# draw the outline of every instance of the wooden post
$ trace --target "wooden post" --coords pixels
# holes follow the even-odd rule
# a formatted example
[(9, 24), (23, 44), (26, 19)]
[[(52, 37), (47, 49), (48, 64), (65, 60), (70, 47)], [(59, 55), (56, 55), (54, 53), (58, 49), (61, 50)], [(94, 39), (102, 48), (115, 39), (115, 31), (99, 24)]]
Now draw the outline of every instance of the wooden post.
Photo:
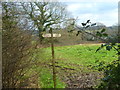
[(43, 34), (42, 36), (44, 37), (51, 38), (51, 47), (52, 55), (52, 59), (53, 73), (53, 77), (54, 87), (55, 89), (57, 84), (56, 83), (56, 74), (55, 61), (54, 48), (53, 36), (54, 37), (61, 37), (61, 34), (55, 34), (54, 32), (54, 35), (51, 27), (50, 30), (50, 34)]
[(52, 28), (50, 28), (51, 38), (51, 44), (52, 56), (52, 60), (53, 72), (53, 76), (54, 88), (56, 88), (56, 74), (55, 65), (55, 61), (54, 48), (53, 35)]

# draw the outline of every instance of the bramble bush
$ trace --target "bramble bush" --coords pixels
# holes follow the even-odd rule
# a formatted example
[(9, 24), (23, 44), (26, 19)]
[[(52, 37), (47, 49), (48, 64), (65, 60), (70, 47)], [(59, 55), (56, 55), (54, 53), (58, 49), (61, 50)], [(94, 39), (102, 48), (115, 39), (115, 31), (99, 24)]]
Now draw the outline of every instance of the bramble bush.
[[(119, 36), (118, 38), (116, 41), (112, 42), (114, 41), (110, 42), (110, 41), (104, 44), (100, 44), (102, 45), (96, 50), (96, 52), (104, 48), (106, 48), (106, 50), (111, 51), (109, 50), (114, 49), (115, 50), (117, 55), (118, 55), (118, 59), (117, 60), (113, 60), (112, 62), (108, 64), (104, 62), (99, 61), (99, 65), (97, 67), (99, 71), (103, 71), (104, 73), (104, 77), (102, 78), (102, 82), (98, 87), (98, 88), (103, 89), (109, 89), (107, 90), (112, 89), (120, 89), (120, 44), (118, 43), (117, 43), (119, 39)], [(106, 31), (105, 30), (104, 28), (103, 31), (103, 32), (102, 32), (98, 32), (97, 35), (97, 36), (102, 37), (103, 35), (104, 34), (102, 33)], [(104, 36), (109, 37), (107, 34)]]
[[(109, 36), (106, 32), (106, 29), (102, 28), (104, 29), (101, 29), (101, 31), (97, 31), (96, 34), (97, 35), (90, 34), (92, 33), (85, 32), (85, 29), (92, 26), (96, 25), (97, 24), (93, 24), (89, 25), (90, 22), (91, 24), (90, 20), (86, 20), (88, 21), (85, 23), (81, 23), (83, 27), (85, 33), (89, 34), (103, 41), (104, 43), (105, 41), (105, 44), (101, 44), (101, 46), (95, 51), (97, 52), (102, 49), (105, 48), (107, 49), (105, 50), (111, 51), (111, 49), (115, 49), (117, 56), (118, 54), (118, 59), (116, 60), (111, 61), (113, 62), (107, 63), (106, 63), (102, 61), (97, 61), (99, 64), (95, 66), (92, 66), (99, 71), (102, 71), (104, 73), (104, 77), (101, 79), (102, 81), (100, 85), (96, 87), (99, 89), (104, 89), (113, 90), (120, 89), (120, 46), (119, 42), (120, 38), (119, 36), (119, 32), (118, 31), (118, 35), (116, 39), (114, 40), (105, 40), (105, 38), (109, 38)], [(82, 31), (78, 31), (78, 32), (77, 36), (80, 32), (84, 32)]]

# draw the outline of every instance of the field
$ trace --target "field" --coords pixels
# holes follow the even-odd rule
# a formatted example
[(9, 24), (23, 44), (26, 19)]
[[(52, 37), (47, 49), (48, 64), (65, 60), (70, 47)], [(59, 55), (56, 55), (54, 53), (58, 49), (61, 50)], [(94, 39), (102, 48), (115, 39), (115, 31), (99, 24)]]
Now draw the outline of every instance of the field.
[[(117, 56), (115, 50), (109, 51), (105, 51), (107, 50), (103, 49), (97, 52), (95, 52), (96, 50), (100, 45), (93, 45), (89, 44), (87, 45), (83, 44), (85, 45), (73, 45), (69, 46), (55, 47), (55, 58), (56, 62), (57, 80), (57, 88), (63, 88), (67, 87), (70, 88), (75, 88), (79, 87), (79, 88), (95, 86), (100, 83), (100, 79), (102, 76), (102, 72), (97, 71), (93, 66), (97, 66), (98, 65), (98, 61), (103, 61), (107, 63), (109, 63), (113, 60), (116, 60), (117, 58)], [(39, 87), (42, 88), (52, 88), (53, 86), (52, 75), (52, 71), (51, 54), (51, 49), (50, 47), (48, 48), (42, 48), (42, 49), (42, 53), (40, 52), (39, 54), (39, 50), (41, 50), (41, 49), (39, 49), (37, 54), (35, 54), (35, 58), (36, 56), (37, 58), (36, 62), (38, 62), (38, 65), (33, 67), (32, 71), (40, 72), (39, 73)]]

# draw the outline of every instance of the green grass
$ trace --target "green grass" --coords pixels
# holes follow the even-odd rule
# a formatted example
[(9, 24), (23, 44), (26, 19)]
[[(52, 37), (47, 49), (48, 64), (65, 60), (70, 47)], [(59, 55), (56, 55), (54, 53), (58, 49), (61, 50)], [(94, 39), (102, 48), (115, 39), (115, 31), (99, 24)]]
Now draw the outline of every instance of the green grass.
[[(85, 65), (90, 65), (90, 64), (94, 65), (97, 63), (95, 63), (97, 60), (102, 61), (109, 62), (117, 58), (116, 52), (115, 50), (107, 51), (105, 49), (101, 50), (96, 53), (95, 54), (96, 49), (100, 46), (91, 46), (87, 45), (85, 46), (75, 45), (73, 46), (67, 46), (59, 47), (55, 47), (55, 53), (56, 61), (58, 61), (58, 62), (63, 64), (67, 63), (74, 64), (83, 65), (87, 66)], [(51, 48), (45, 48), (46, 54), (46, 55), (50, 57), (51, 55)]]
[[(53, 78), (52, 74), (49, 69), (43, 68), (40, 74), (40, 79), (39, 77), (40, 84), (42, 88), (54, 88), (53, 85), (54, 87), (53, 82)], [(65, 88), (65, 85), (63, 81), (62, 83), (58, 77), (57, 76), (57, 84), (56, 88)]]
[[(86, 72), (90, 72), (92, 71), (86, 68), (90, 65), (92, 65), (93, 66), (98, 64), (97, 61), (106, 61), (104, 62), (108, 63), (112, 61), (117, 59), (116, 51), (115, 50), (107, 51), (104, 49), (101, 50), (96, 53), (96, 51), (95, 53), (96, 49), (100, 46), (98, 45), (72, 45), (74, 46), (69, 46), (55, 47), (55, 58), (57, 63), (55, 64), (63, 68), (69, 68), (79, 71), (81, 67), (83, 67), (83, 71)], [(52, 88), (53, 86), (52, 76), (51, 69), (46, 67), (44, 68), (42, 68), (44, 69), (39, 72), (41, 72), (40, 77), (40, 84), (42, 88)], [(51, 64), (51, 49), (50, 47), (48, 48), (43, 48), (44, 53), (38, 53), (39, 61), (38, 59), (38, 63), (40, 61), (42, 63)], [(57, 87), (60, 88), (64, 88), (65, 86), (65, 84), (59, 79), (61, 78), (58, 78), (57, 81), (59, 83)], [(59, 70), (58, 68), (57, 70)], [(59, 77), (59, 75), (57, 76)], [(40, 59), (41, 58), (43, 59)]]

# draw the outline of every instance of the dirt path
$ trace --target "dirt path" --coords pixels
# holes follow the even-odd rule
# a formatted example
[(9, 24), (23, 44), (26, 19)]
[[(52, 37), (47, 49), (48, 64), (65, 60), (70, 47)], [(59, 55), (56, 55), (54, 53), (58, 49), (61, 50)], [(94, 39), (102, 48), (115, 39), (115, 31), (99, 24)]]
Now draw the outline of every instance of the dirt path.
[(67, 80), (65, 81), (67, 85), (66, 89), (67, 88), (92, 88), (98, 84), (99, 84), (99, 80), (101, 76), (101, 74), (97, 72), (83, 73), (79, 72), (79, 73), (69, 75), (68, 77), (67, 75)]
[(81, 71), (82, 67), (80, 70), (76, 70), (64, 69), (59, 68), (58, 73), (58, 74), (63, 82), (65, 82), (67, 86), (65, 87), (68, 88), (91, 88), (92, 90), (92, 88), (100, 83), (100, 79), (102, 78), (103, 74), (100, 72), (94, 71), (88, 72), (84, 72), (82, 69)]

